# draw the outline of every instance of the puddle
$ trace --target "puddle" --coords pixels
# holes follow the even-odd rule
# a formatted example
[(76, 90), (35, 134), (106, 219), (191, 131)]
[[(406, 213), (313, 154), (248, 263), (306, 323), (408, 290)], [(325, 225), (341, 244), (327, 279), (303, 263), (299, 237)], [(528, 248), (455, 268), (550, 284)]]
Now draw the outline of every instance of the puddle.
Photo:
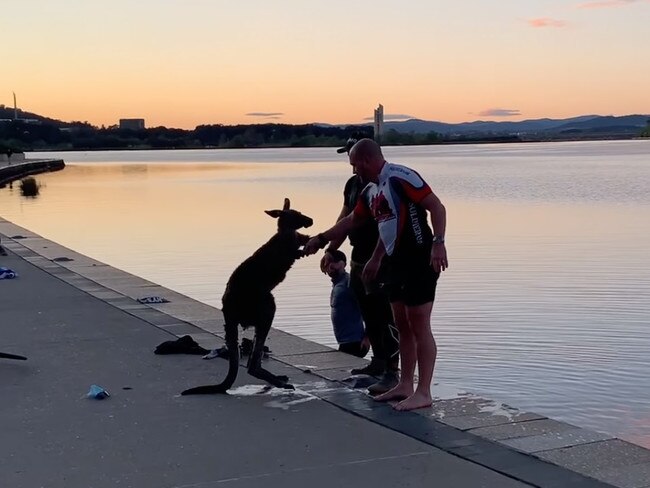
[(288, 411), (291, 407), (314, 400), (319, 400), (319, 398), (311, 393), (340, 390), (342, 388), (330, 388), (327, 382), (322, 381), (299, 384), (294, 384), (296, 390), (290, 390), (272, 387), (268, 385), (245, 385), (229, 390), (229, 395), (242, 397), (253, 396), (268, 396), (274, 398), (263, 405)]
[(512, 420), (513, 416), (519, 412), (515, 409), (503, 404), (499, 404), (494, 402), (481, 406), (480, 413), (489, 413), (495, 416), (501, 416), (506, 417), (509, 421)]
[(238, 396), (250, 396), (262, 394), (266, 393), (274, 388), (267, 385), (244, 385), (239, 387), (230, 389), (228, 392), (229, 395)]

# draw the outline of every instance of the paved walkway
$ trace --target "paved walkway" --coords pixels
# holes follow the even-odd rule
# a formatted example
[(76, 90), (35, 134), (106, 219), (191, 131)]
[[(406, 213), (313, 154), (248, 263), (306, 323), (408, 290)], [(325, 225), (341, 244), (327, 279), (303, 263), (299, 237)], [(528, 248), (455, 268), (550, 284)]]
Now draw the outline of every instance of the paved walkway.
[[(589, 487), (610, 486), (575, 471), (595, 476), (620, 486), (645, 487), (644, 469), (650, 461), (648, 450), (555, 421), (470, 396), (436, 402), (435, 408), (400, 414), (340, 382), (360, 360), (274, 329), (268, 342), (273, 354), (266, 367), (289, 376), (298, 389), (294, 392), (269, 390), (242, 370), (230, 396), (182, 397), (177, 393), (190, 386), (214, 382), (224, 376), (228, 362), (220, 359), (206, 361), (197, 356), (154, 356), (155, 345), (188, 333), (207, 349), (222, 344), (220, 311), (78, 254), (0, 219), (0, 234), (10, 256), (0, 257), (0, 264), (19, 272), (15, 280), (0, 280), (0, 351), (28, 356), (29, 361), (0, 360), (0, 486), (14, 488), (127, 487), (188, 488), (281, 486), (286, 487), (525, 487)], [(107, 400), (92, 400), (84, 397), (91, 383), (101, 385), (112, 394)], [(149, 306), (139, 304), (134, 298), (150, 295), (165, 296), (171, 303)], [(572, 449), (598, 445), (600, 455), (587, 457)], [(571, 442), (560, 442), (554, 433), (561, 425)]]

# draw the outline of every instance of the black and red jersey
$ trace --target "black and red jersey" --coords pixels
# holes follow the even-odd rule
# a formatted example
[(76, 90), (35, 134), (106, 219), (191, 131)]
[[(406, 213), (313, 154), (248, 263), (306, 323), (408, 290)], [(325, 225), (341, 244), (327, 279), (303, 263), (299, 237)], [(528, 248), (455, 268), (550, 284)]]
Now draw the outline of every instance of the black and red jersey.
[(364, 218), (373, 217), (378, 224), (379, 234), (389, 256), (423, 252), (430, 252), (432, 241), (432, 232), (427, 221), (427, 212), (419, 203), (433, 191), (417, 172), (407, 167), (386, 162), (382, 168), (377, 183), (369, 183), (363, 190), (354, 210), (355, 214)]

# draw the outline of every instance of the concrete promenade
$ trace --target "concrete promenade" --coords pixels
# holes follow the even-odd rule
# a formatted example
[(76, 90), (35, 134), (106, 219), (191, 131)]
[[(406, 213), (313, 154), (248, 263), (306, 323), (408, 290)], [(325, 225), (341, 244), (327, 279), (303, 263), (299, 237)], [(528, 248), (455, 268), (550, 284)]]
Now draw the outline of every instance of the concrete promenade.
[[(18, 278), (0, 281), (0, 351), (28, 356), (28, 361), (0, 360), (0, 488), (91, 488), (128, 487), (177, 488), (250, 487), (497, 487), (650, 487), (650, 451), (616, 439), (471, 395), (437, 400), (432, 408), (402, 414), (374, 401), (344, 381), (350, 368), (364, 361), (274, 329), (268, 343), (273, 353), (266, 366), (272, 371), (290, 376), (296, 392), (267, 389), (242, 369), (232, 394), (206, 397), (180, 397), (179, 392), (187, 387), (214, 382), (224, 376), (228, 362), (221, 359), (206, 361), (191, 355), (154, 356), (155, 345), (189, 333), (205, 348), (223, 345), (219, 310), (76, 253), (0, 218), (0, 236), (9, 256), (0, 257), (0, 265), (16, 270)], [(101, 385), (112, 395), (103, 401), (84, 397), (91, 384)], [(171, 301), (160, 305), (140, 305), (135, 298), (158, 295)]]
[(63, 159), (22, 159), (17, 162), (12, 162), (0, 159), (0, 188), (16, 180), (32, 175), (48, 172), (62, 170), (65, 166)]

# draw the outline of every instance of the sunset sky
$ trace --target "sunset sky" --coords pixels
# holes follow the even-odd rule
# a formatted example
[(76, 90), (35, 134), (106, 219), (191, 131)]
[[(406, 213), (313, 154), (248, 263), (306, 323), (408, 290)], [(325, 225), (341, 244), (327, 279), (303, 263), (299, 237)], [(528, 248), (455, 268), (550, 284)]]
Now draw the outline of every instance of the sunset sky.
[(545, 117), (560, 118), (589, 114), (611, 115), (650, 114), (650, 66), (647, 52), (650, 45), (650, 0), (461, 0), (453, 1), (333, 0), (113, 0), (109, 3), (86, 0), (1, 0), (0, 7), (2, 22), (0, 104), (13, 106), (12, 92), (16, 92), (21, 109), (66, 121), (81, 120), (97, 125), (110, 125), (125, 117), (145, 118), (147, 125), (187, 128), (206, 123), (359, 123), (370, 117), (378, 103), (383, 103), (388, 118), (418, 118), (451, 122), (478, 120), (520, 120)]

